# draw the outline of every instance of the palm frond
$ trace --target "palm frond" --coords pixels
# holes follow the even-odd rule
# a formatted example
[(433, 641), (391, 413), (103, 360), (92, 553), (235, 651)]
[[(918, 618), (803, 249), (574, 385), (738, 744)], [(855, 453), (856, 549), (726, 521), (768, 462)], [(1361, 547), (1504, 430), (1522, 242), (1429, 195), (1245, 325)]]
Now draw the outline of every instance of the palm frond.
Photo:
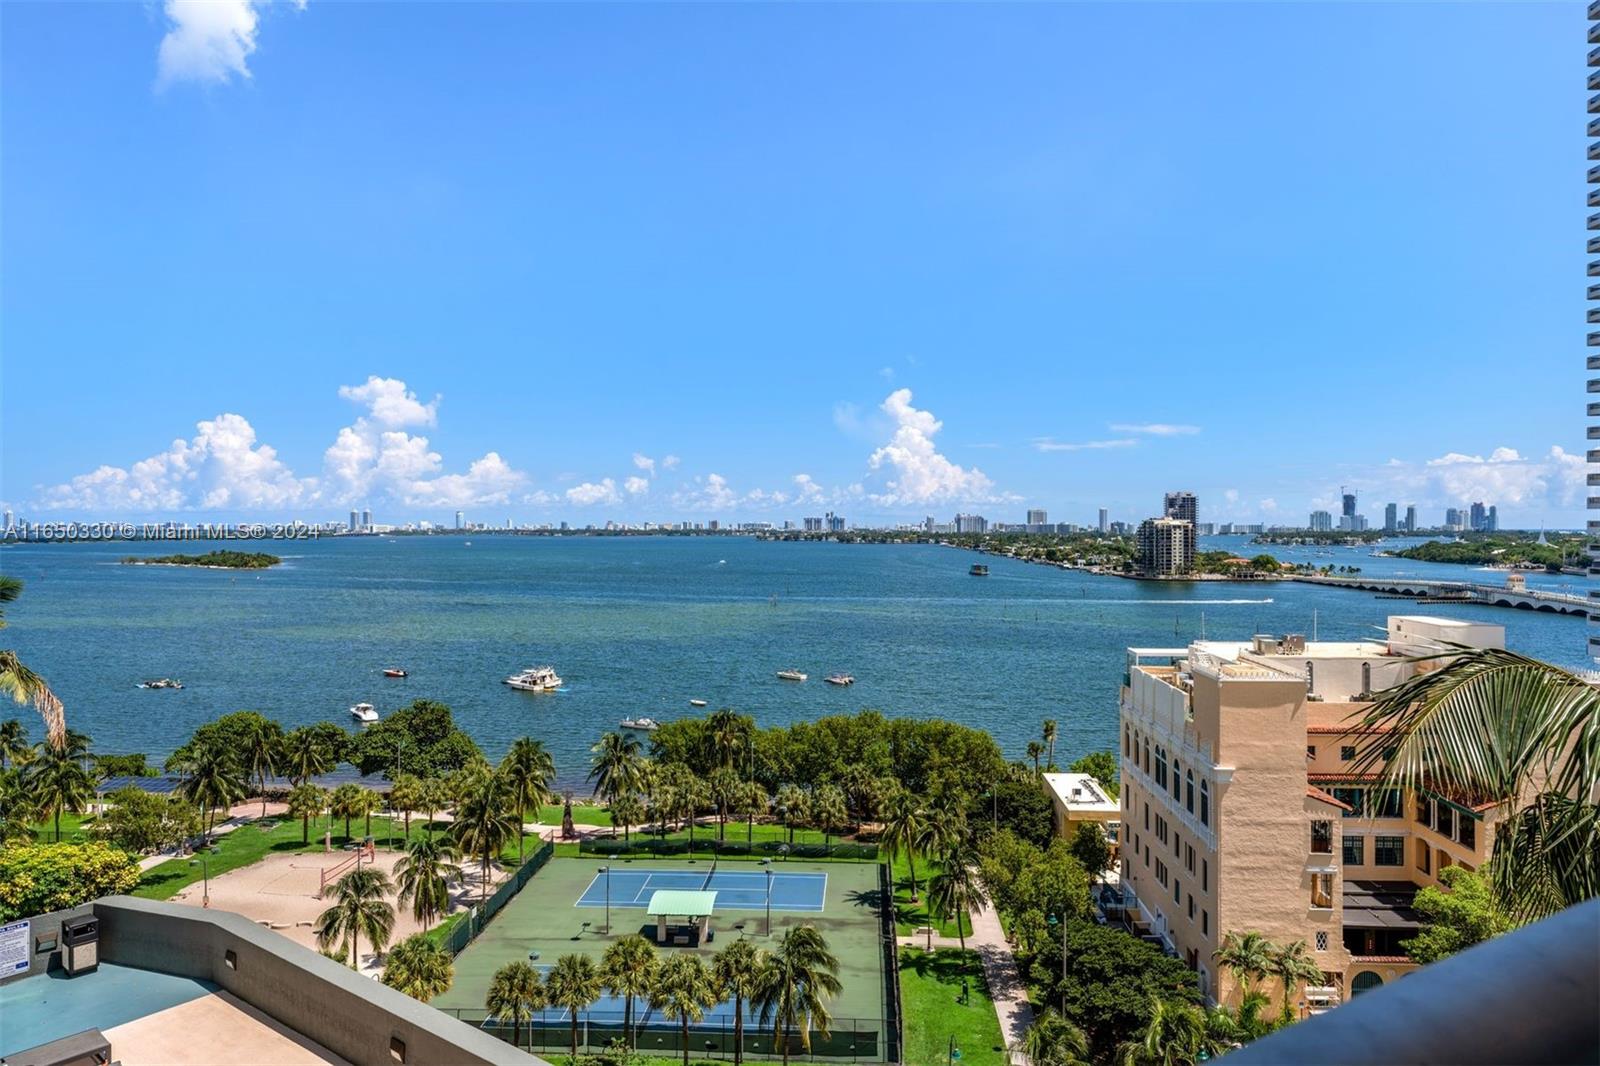
[(48, 743), (59, 751), (66, 739), (66, 727), (63, 704), (50, 688), (46, 681), (27, 667), (9, 650), (0, 650), (0, 691), (9, 695), (19, 704), (32, 703), (39, 712), (46, 726)]

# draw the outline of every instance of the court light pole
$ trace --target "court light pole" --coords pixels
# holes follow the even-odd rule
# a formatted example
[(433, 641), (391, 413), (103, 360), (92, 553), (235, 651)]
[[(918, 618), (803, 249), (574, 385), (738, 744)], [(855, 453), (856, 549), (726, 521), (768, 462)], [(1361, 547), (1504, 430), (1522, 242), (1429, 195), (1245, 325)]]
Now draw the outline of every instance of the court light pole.
[(600, 872), (605, 875), (605, 886), (604, 890), (605, 902), (605, 915), (604, 934), (609, 935), (611, 931), (609, 912), (609, 890), (611, 866), (607, 865), (600, 868)]
[(766, 872), (766, 916), (765, 935), (770, 937), (771, 931), (771, 907), (773, 871), (770, 858), (761, 860)]

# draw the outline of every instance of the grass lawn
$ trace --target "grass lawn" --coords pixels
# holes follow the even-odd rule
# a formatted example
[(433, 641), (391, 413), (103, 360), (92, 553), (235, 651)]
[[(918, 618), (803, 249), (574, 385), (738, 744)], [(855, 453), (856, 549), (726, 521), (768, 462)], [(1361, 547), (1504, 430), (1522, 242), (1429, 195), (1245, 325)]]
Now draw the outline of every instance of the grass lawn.
[[(208, 862), (211, 877), (252, 864), (272, 853), (319, 852), (323, 849), (322, 833), (329, 827), (328, 819), (315, 819), (311, 825), (309, 843), (302, 843), (302, 827), (298, 819), (268, 819), (267, 824), (276, 823), (269, 831), (253, 822), (216, 837)], [(168, 899), (189, 885), (201, 879), (204, 871), (198, 860), (186, 857), (168, 860), (146, 871), (131, 894), (150, 899)], [(379, 848), (399, 847), (404, 836), (404, 820), (376, 816), (372, 819), (371, 832)], [(353, 840), (360, 841), (366, 834), (365, 819), (353, 819), (350, 838), (345, 836), (343, 819), (333, 819), (332, 844), (336, 850)], [(427, 833), (427, 823), (424, 817), (412, 817), (409, 838), (419, 838)], [(517, 844), (514, 840), (500, 855), (501, 862), (515, 865), (518, 853)], [(538, 850), (538, 840), (529, 836), (525, 845), (525, 854)], [(447, 831), (448, 823), (433, 823), (435, 833)]]
[[(65, 842), (79, 842), (88, 839), (94, 823), (94, 816), (63, 812), (60, 821), (60, 841)], [(30, 825), (37, 843), (52, 843), (56, 841), (55, 829), (53, 818)]]
[[(609, 808), (592, 804), (582, 804), (575, 802), (572, 807), (574, 823), (582, 825), (613, 825)], [(547, 825), (561, 825), (564, 807), (561, 803), (542, 807), (535, 818), (526, 818), (530, 822), (536, 820)]]
[[(930, 954), (918, 949), (901, 948), (899, 966), (905, 1042), (902, 1059), (908, 1063), (932, 1064), (946, 1061), (952, 1035), (962, 1054), (962, 1066), (1003, 1066), (1008, 1062), (997, 1016), (988, 993), (979, 956), (972, 950), (964, 954), (957, 949), (939, 949)], [(968, 1002), (960, 1003), (963, 978), (968, 982)]]
[(960, 915), (961, 927), (959, 931), (955, 919), (943, 919), (933, 921), (927, 907), (927, 887), (929, 878), (939, 870), (938, 863), (925, 858), (919, 859), (916, 870), (917, 876), (918, 902), (911, 903), (910, 867), (906, 856), (902, 855), (895, 861), (893, 868), (897, 930), (898, 935), (911, 935), (918, 928), (932, 924), (936, 935), (955, 938), (963, 934), (970, 936), (972, 931), (970, 915)]

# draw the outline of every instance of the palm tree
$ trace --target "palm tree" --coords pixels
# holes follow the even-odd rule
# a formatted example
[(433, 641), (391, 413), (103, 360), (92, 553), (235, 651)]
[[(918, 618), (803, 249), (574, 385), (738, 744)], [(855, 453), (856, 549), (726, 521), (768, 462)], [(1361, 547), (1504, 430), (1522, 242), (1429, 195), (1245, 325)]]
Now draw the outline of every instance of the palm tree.
[(431, 837), (434, 817), (437, 812), (449, 806), (452, 801), (452, 796), (448, 781), (441, 778), (431, 777), (422, 779), (419, 798), (421, 807), (427, 815), (427, 832)]
[(745, 1004), (757, 991), (760, 977), (767, 965), (767, 954), (749, 940), (741, 939), (730, 942), (715, 954), (712, 963), (712, 973), (721, 998), (732, 998), (734, 1008), (734, 1066), (742, 1062)]
[[(67, 733), (63, 705), (44, 679), (33, 672), (19, 660), (13, 651), (0, 648), (0, 692), (8, 694), (19, 704), (32, 703), (41, 715), (47, 730), (46, 744), (59, 749), (64, 745)], [(0, 630), (6, 626), (2, 605), (16, 601), (22, 590), (22, 582), (14, 577), (0, 575)]]
[(497, 775), (487, 773), (470, 783), (457, 808), (451, 831), (456, 844), (463, 856), (469, 856), (479, 861), (482, 879), (482, 900), (487, 901), (490, 863), (520, 831), (521, 820), (510, 811), (514, 802), (504, 779)]
[(1032, 1066), (1082, 1066), (1090, 1061), (1087, 1037), (1082, 1030), (1069, 1021), (1053, 1008), (1046, 1008), (1031, 1024), (1024, 1037), (1024, 1049)]
[(356, 802), (357, 809), (364, 818), (364, 835), (369, 838), (372, 836), (371, 825), (372, 814), (383, 807), (383, 798), (377, 791), (362, 787), (360, 797)]
[(518, 827), (518, 857), (520, 866), (523, 859), (526, 813), (531, 806), (536, 812), (555, 800), (551, 787), (555, 777), (553, 758), (541, 742), (528, 737), (522, 737), (515, 741), (500, 765), (500, 772), (507, 782), (511, 800), (516, 807)]
[(319, 816), (329, 806), (329, 794), (327, 790), (308, 782), (302, 782), (291, 789), (288, 796), (288, 812), (291, 817), (301, 817), (303, 826), (302, 845), (309, 844), (309, 822), (311, 818)]
[(21, 772), (15, 769), (0, 770), (0, 845), (11, 843), (31, 843), (35, 840), (31, 824), (33, 813), (30, 806), (30, 799), (25, 793)]
[(531, 1021), (549, 1002), (547, 988), (538, 970), (526, 961), (514, 961), (494, 972), (484, 1006), (492, 1017), (502, 1021), (508, 1019), (512, 1022), (513, 1047), (520, 1045), (520, 1024)]
[(637, 791), (639, 785), (640, 743), (632, 734), (608, 732), (592, 748), (591, 769), (586, 780), (594, 781), (597, 794), (608, 800), (626, 791)]
[(181, 761), (180, 768), (184, 777), (179, 793), (200, 808), (204, 814), (203, 837), (209, 843), (218, 808), (226, 808), (245, 797), (247, 789), (244, 772), (234, 753), (224, 749), (218, 741), (196, 744)]
[(94, 781), (83, 765), (87, 752), (88, 738), (80, 734), (68, 732), (59, 746), (43, 742), (36, 746), (34, 755), (24, 768), (21, 787), (24, 795), (39, 817), (51, 817), (54, 827), (53, 838), (57, 843), (61, 840), (60, 820), (63, 812), (82, 813), (94, 799)]
[(382, 983), (424, 1003), (447, 991), (453, 980), (453, 961), (450, 953), (421, 932), (399, 942), (389, 951), (381, 978)]
[(291, 731), (283, 738), (280, 755), (280, 763), (294, 785), (304, 784), (312, 777), (329, 772), (334, 766), (333, 754), (322, 735), (310, 727), (303, 727)]
[(704, 739), (714, 764), (723, 768), (731, 769), (736, 765), (738, 757), (749, 748), (750, 730), (749, 723), (731, 708), (723, 708), (709, 714), (705, 720)]
[(1231, 932), (1225, 934), (1220, 946), (1213, 954), (1215, 960), (1229, 970), (1247, 995), (1270, 970), (1272, 944), (1258, 932), (1248, 931), (1242, 934)]
[(719, 767), (708, 776), (707, 783), (709, 796), (718, 813), (718, 840), (726, 840), (726, 825), (730, 811), (737, 806), (744, 784), (734, 770), (728, 767)]
[(1383, 692), (1364, 713), (1359, 726), (1384, 733), (1382, 744), (1368, 745), (1351, 767), (1353, 773), (1382, 772), (1381, 787), (1437, 791), (1499, 804), (1500, 812), (1489, 869), (1500, 905), (1517, 921), (1534, 921), (1600, 893), (1600, 730), (1600, 690), (1566, 670), (1507, 650), (1454, 648), (1418, 661), (1443, 664)]
[(1271, 975), (1279, 979), (1283, 987), (1283, 997), (1279, 1019), (1281, 1025), (1287, 1025), (1292, 1019), (1291, 1002), (1294, 990), (1301, 983), (1321, 982), (1322, 972), (1303, 939), (1285, 945), (1274, 945), (1269, 949), (1268, 968)]
[(394, 871), (399, 891), (397, 902), (399, 906), (411, 906), (413, 916), (424, 929), (431, 927), (435, 919), (445, 913), (450, 907), (449, 882), (459, 877), (460, 872), (454, 861), (458, 857), (455, 848), (444, 840), (426, 837), (408, 841), (405, 856), (396, 863)]
[(659, 963), (656, 951), (652, 944), (639, 934), (629, 934), (619, 938), (606, 949), (600, 964), (600, 975), (607, 992), (624, 1000), (624, 1042), (629, 1046), (636, 1046), (637, 1034), (631, 1036), (635, 998), (648, 999), (655, 989)]
[(345, 827), (345, 838), (347, 842), (353, 839), (351, 826), (354, 818), (360, 816), (365, 802), (364, 794), (366, 790), (352, 782), (338, 785), (331, 793), (329, 802), (330, 816), (344, 819)]
[(688, 832), (688, 853), (692, 856), (694, 849), (694, 833), (698, 812), (710, 802), (709, 789), (705, 780), (691, 773), (673, 785), (672, 794), (675, 798), (677, 812), (686, 824)]
[(753, 826), (755, 818), (766, 813), (770, 803), (770, 799), (764, 787), (759, 782), (751, 781), (745, 784), (738, 798), (739, 809), (747, 818), (747, 845), (753, 844)]
[(391, 810), (402, 813), (404, 818), (404, 836), (409, 841), (410, 817), (415, 812), (425, 809), (422, 780), (415, 775), (403, 773), (394, 779), (389, 795), (389, 803)]
[(902, 789), (895, 792), (888, 803), (886, 816), (880, 839), (880, 845), (893, 863), (903, 854), (907, 857), (910, 869), (911, 893), (910, 902), (918, 903), (918, 889), (915, 863), (916, 853), (926, 830), (925, 815), (916, 797), (908, 791)]
[(985, 902), (987, 897), (975, 871), (976, 858), (965, 845), (959, 845), (944, 853), (941, 859), (940, 871), (929, 880), (929, 907), (941, 917), (953, 916), (956, 920), (961, 949), (965, 951), (964, 935), (970, 909)]
[(781, 816), (788, 831), (788, 842), (792, 847), (795, 827), (807, 820), (809, 809), (809, 798), (803, 789), (794, 784), (785, 784), (780, 787), (774, 801), (774, 807)]
[(849, 818), (844, 791), (835, 785), (827, 784), (816, 787), (811, 798), (811, 820), (824, 831), (825, 847), (831, 843), (831, 836), (834, 831), (844, 828), (848, 823)]
[(1042, 726), (1042, 739), (1047, 748), (1046, 766), (1052, 767), (1055, 765), (1054, 752), (1058, 734), (1058, 726), (1055, 719), (1044, 719)]
[(1040, 760), (1045, 752), (1045, 747), (1040, 741), (1029, 741), (1026, 746), (1026, 753), (1028, 758), (1032, 760), (1035, 774), (1038, 774), (1040, 770)]
[(689, 1065), (689, 1029), (691, 1022), (697, 1023), (703, 1019), (706, 1010), (718, 1002), (715, 982), (711, 972), (697, 955), (678, 953), (669, 957), (659, 968), (650, 1002), (667, 1020), (678, 1019), (681, 1024), (683, 1063)]
[(1205, 1014), (1198, 1008), (1182, 1001), (1165, 999), (1152, 995), (1149, 1000), (1149, 1018), (1144, 1031), (1137, 1040), (1124, 1042), (1118, 1046), (1115, 1061), (1121, 1066), (1189, 1066), (1199, 1060), (1203, 1051), (1209, 1056), (1213, 1051), (1208, 1046)]
[(625, 792), (610, 800), (610, 811), (614, 824), (621, 825), (624, 831), (625, 845), (630, 841), (629, 830), (631, 825), (641, 824), (644, 817), (644, 810), (637, 795), (631, 792)]
[(315, 931), (318, 947), (325, 951), (342, 942), (348, 941), (352, 969), (359, 970), (359, 944), (364, 934), (376, 953), (381, 951), (388, 942), (395, 919), (395, 910), (386, 897), (393, 892), (393, 886), (383, 873), (370, 866), (356, 868), (336, 882), (335, 903), (318, 917)]
[(239, 753), (250, 775), (258, 784), (262, 800), (262, 817), (266, 818), (266, 779), (268, 775), (274, 773), (284, 738), (282, 727), (278, 722), (263, 717), (253, 723), (247, 735), (245, 749)]
[(26, 760), (31, 752), (31, 747), (27, 741), (25, 729), (17, 718), (12, 718), (0, 724), (0, 770), (12, 768)]
[(602, 994), (603, 984), (594, 960), (587, 955), (569, 954), (560, 957), (546, 979), (550, 1003), (569, 1012), (571, 1021), (571, 1055), (576, 1060), (578, 1043), (579, 1012), (588, 1009)]
[(786, 1032), (798, 1029), (802, 1046), (808, 1054), (811, 1049), (811, 1031), (813, 1027), (826, 1038), (832, 1021), (827, 1002), (841, 991), (842, 985), (837, 976), (839, 965), (837, 958), (830, 953), (825, 939), (815, 927), (808, 924), (793, 928), (781, 936), (776, 950), (770, 955), (758, 981), (752, 1004), (757, 1007), (760, 1025), (771, 1025), (775, 1041), (782, 1043), (782, 1062), (788, 1063), (790, 1043)]

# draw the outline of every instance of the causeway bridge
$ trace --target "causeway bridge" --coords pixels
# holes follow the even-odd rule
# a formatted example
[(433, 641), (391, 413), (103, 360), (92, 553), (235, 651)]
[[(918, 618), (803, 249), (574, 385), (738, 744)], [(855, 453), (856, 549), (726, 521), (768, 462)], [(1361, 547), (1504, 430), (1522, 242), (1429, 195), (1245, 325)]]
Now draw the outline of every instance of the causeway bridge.
[(1356, 576), (1336, 576), (1317, 574), (1296, 574), (1293, 580), (1316, 584), (1341, 587), (1389, 596), (1414, 598), (1428, 602), (1474, 604), (1589, 617), (1592, 611), (1600, 616), (1600, 601), (1591, 602), (1586, 596), (1540, 590), (1455, 581), (1438, 581)]

